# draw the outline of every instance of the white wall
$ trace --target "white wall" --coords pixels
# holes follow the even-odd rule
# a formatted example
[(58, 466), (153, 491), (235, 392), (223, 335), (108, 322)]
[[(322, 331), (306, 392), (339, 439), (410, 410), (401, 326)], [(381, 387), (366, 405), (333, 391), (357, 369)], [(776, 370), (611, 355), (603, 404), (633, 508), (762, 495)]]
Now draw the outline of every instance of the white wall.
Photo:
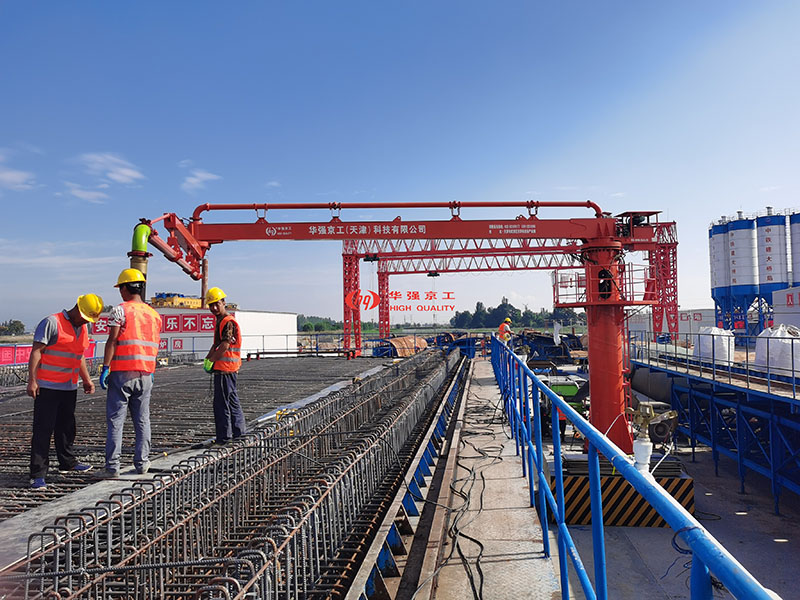
[(775, 325), (793, 325), (800, 328), (800, 286), (797, 286), (773, 292), (773, 308), (774, 314), (773, 321)]
[[(678, 311), (678, 318), (679, 334), (690, 334), (698, 331), (699, 327), (711, 327), (715, 326), (715, 316), (714, 309), (687, 309)], [(629, 331), (653, 331), (652, 316), (650, 312), (634, 314), (629, 320)], [(666, 316), (662, 326), (662, 331), (667, 332)]]
[(243, 356), (247, 351), (268, 350), (285, 350), (293, 352), (297, 351), (297, 315), (292, 313), (277, 313), (246, 311), (239, 311), (235, 315), (242, 331), (242, 350)]
[[(161, 336), (161, 352), (168, 352), (206, 354), (212, 344), (215, 318), (207, 309), (199, 310), (184, 308), (156, 308), (164, 321)], [(268, 350), (285, 350), (296, 351), (297, 337), (296, 314), (259, 311), (250, 311), (238, 310), (232, 313), (239, 324), (242, 334), (242, 348), (243, 358), (247, 351)], [(91, 337), (104, 346), (108, 334), (103, 332), (102, 320), (90, 330)], [(108, 314), (102, 317), (107, 319)]]

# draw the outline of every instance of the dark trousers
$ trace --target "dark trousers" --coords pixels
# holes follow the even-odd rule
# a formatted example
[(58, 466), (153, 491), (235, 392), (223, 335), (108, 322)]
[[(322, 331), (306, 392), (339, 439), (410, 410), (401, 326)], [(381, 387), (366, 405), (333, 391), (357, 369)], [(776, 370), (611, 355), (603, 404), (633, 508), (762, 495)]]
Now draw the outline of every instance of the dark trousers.
[(246, 431), (246, 421), (239, 400), (237, 392), (237, 373), (214, 372), (214, 401), (213, 405), (216, 431), (216, 441), (220, 443), (243, 436)]
[(56, 452), (60, 468), (65, 470), (73, 468), (77, 461), (73, 452), (73, 445), (76, 435), (75, 411), (77, 395), (77, 390), (65, 391), (39, 387), (39, 392), (34, 402), (33, 432), (31, 444), (30, 478), (46, 478), (49, 466), (49, 459), (50, 439), (54, 436)]

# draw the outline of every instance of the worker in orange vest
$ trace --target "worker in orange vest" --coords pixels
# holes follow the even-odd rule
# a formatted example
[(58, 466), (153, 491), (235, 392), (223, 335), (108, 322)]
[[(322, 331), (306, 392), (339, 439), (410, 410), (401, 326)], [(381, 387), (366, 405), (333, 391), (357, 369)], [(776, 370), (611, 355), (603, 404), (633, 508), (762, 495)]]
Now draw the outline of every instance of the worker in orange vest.
[(510, 341), (513, 334), (510, 327), (511, 322), (512, 322), (510, 318), (506, 318), (500, 325), (498, 329), (498, 336), (500, 340), (507, 343)]
[(34, 401), (33, 430), (31, 444), (30, 473), (30, 488), (35, 489), (45, 489), (49, 462), (50, 437), (54, 437), (60, 472), (85, 472), (91, 469), (90, 465), (79, 463), (73, 452), (73, 446), (76, 435), (75, 411), (78, 379), (82, 380), (84, 393), (91, 394), (96, 390), (85, 363), (85, 352), (89, 345), (86, 323), (95, 322), (103, 309), (103, 299), (94, 294), (87, 294), (79, 297), (74, 307), (46, 317), (37, 326), (29, 359), (27, 393)]
[(562, 443), (565, 442), (566, 427), (567, 423), (567, 418), (561, 410), (557, 408), (559, 421), (560, 440)]
[(130, 411), (135, 431), (134, 465), (138, 474), (147, 473), (150, 467), (149, 455), (151, 436), (149, 406), (160, 339), (161, 317), (157, 312), (142, 300), (145, 278), (141, 271), (130, 268), (121, 271), (116, 286), (119, 290), (123, 302), (114, 308), (109, 323), (109, 334), (105, 349), (100, 381), (101, 388), (108, 389), (106, 403), (107, 435), (105, 451), (106, 459), (104, 470), (100, 473), (100, 477), (119, 477), (123, 430), (126, 413)]
[(207, 291), (205, 299), (210, 311), (216, 318), (213, 343), (204, 361), (204, 369), (214, 375), (214, 398), (213, 405), (216, 435), (215, 442), (221, 445), (246, 434), (246, 423), (237, 392), (237, 375), (241, 365), (241, 331), (234, 317), (227, 312), (225, 300), (226, 294), (219, 287), (212, 287)]

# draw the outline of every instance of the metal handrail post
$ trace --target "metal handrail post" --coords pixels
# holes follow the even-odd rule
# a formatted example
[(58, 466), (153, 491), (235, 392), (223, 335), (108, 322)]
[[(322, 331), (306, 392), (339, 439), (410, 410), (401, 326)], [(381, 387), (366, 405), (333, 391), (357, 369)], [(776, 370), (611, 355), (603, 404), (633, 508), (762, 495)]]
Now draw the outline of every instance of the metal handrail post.
[(550, 484), (545, 480), (544, 465), (544, 458), (542, 438), (540, 400), (540, 392), (537, 385), (533, 389), (537, 399), (534, 403), (534, 429), (537, 463), (537, 480), (539, 484), (539, 514), (543, 532), (544, 552), (546, 557), (550, 557), (549, 527), (547, 508), (547, 499), (543, 486)]
[(707, 566), (693, 554), (692, 559), (692, 563), (690, 575), (690, 588), (692, 600), (713, 600), (713, 594), (710, 573)]
[(535, 491), (533, 471), (533, 448), (532, 444), (533, 436), (533, 431), (531, 418), (528, 379), (527, 375), (523, 375), (524, 419), (526, 426), (525, 447), (526, 445), (526, 458), (529, 482), (530, 506), (535, 506)]
[(551, 418), (551, 427), (553, 443), (554, 463), (554, 472), (556, 488), (557, 505), (556, 520), (559, 532), (558, 538), (559, 558), (559, 566), (562, 596), (564, 600), (569, 600), (569, 585), (567, 555), (567, 544), (563, 529), (565, 529), (565, 507), (563, 477), (563, 469), (561, 453), (558, 410), (556, 405), (552, 403)]
[(607, 584), (606, 555), (605, 551), (601, 484), (598, 453), (596, 447), (590, 444), (588, 451), (588, 467), (590, 491), (593, 547), (595, 582), (595, 591), (599, 600), (608, 600)]
[(521, 389), (519, 378), (521, 371), (517, 363), (512, 363), (512, 386), (513, 394), (512, 399), (514, 427), (514, 436), (516, 448), (516, 456), (520, 456), (520, 445), (521, 439), (520, 432), (521, 420), (520, 418), (521, 412), (518, 407), (521, 405), (520, 395)]

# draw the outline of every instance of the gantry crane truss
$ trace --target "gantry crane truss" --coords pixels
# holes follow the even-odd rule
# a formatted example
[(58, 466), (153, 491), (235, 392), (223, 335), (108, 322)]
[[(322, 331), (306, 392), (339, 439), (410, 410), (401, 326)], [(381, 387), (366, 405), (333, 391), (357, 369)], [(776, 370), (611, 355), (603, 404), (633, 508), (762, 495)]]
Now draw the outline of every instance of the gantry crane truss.
[[(414, 274), (511, 271), (522, 270), (552, 270), (582, 268), (579, 253), (580, 245), (562, 240), (528, 240), (484, 239), (477, 240), (350, 240), (343, 242), (343, 264), (348, 262), (348, 256), (355, 256), (360, 259), (377, 261), (379, 325), (380, 337), (388, 337), (390, 333), (389, 275)], [(351, 317), (356, 320), (360, 317), (351, 310)], [(358, 332), (361, 328), (354, 325), (353, 329)]]
[[(141, 220), (152, 227), (160, 221), (169, 234), (165, 241), (154, 228), (148, 241), (193, 278), (203, 280), (204, 289), (208, 280), (206, 254), (212, 245), (234, 240), (343, 240), (344, 297), (359, 290), (359, 260), (369, 254), (388, 264), (378, 294), (388, 293), (388, 273), (447, 271), (443, 268), (430, 268), (437, 260), (484, 261), (470, 264), (489, 270), (493, 265), (521, 265), (525, 254), (531, 257), (526, 267), (554, 270), (579, 267), (583, 271), (580, 282), (586, 287), (575, 301), (560, 304), (585, 308), (587, 313), (592, 400), (591, 421), (624, 451), (631, 452), (631, 436), (623, 421), (613, 427), (624, 410), (622, 327), (625, 305), (653, 305), (654, 323), (660, 329), (665, 314), (671, 332), (677, 327), (676, 224), (657, 222), (657, 212), (629, 212), (613, 217), (592, 202), (511, 202), (404, 202), (382, 203), (240, 204), (200, 204), (186, 223), (171, 212), (153, 221)], [(399, 216), (390, 221), (349, 222), (341, 219), (341, 210), (421, 209), (449, 208), (450, 219), (405, 221)], [(650, 260), (649, 293), (637, 300), (624, 292), (625, 253), (645, 252)], [(267, 214), (276, 210), (330, 210), (329, 221), (297, 222), (267, 221)], [(466, 208), (523, 208), (528, 213), (512, 219), (461, 219), (460, 211)], [(247, 223), (204, 223), (202, 216), (207, 211), (254, 211), (255, 221)], [(595, 211), (592, 218), (540, 219), (539, 208), (584, 207)], [(349, 348), (351, 333), (357, 337), (355, 349), (360, 349), (360, 311), (344, 302), (344, 342)], [(451, 262), (453, 270), (469, 270), (470, 262)]]

